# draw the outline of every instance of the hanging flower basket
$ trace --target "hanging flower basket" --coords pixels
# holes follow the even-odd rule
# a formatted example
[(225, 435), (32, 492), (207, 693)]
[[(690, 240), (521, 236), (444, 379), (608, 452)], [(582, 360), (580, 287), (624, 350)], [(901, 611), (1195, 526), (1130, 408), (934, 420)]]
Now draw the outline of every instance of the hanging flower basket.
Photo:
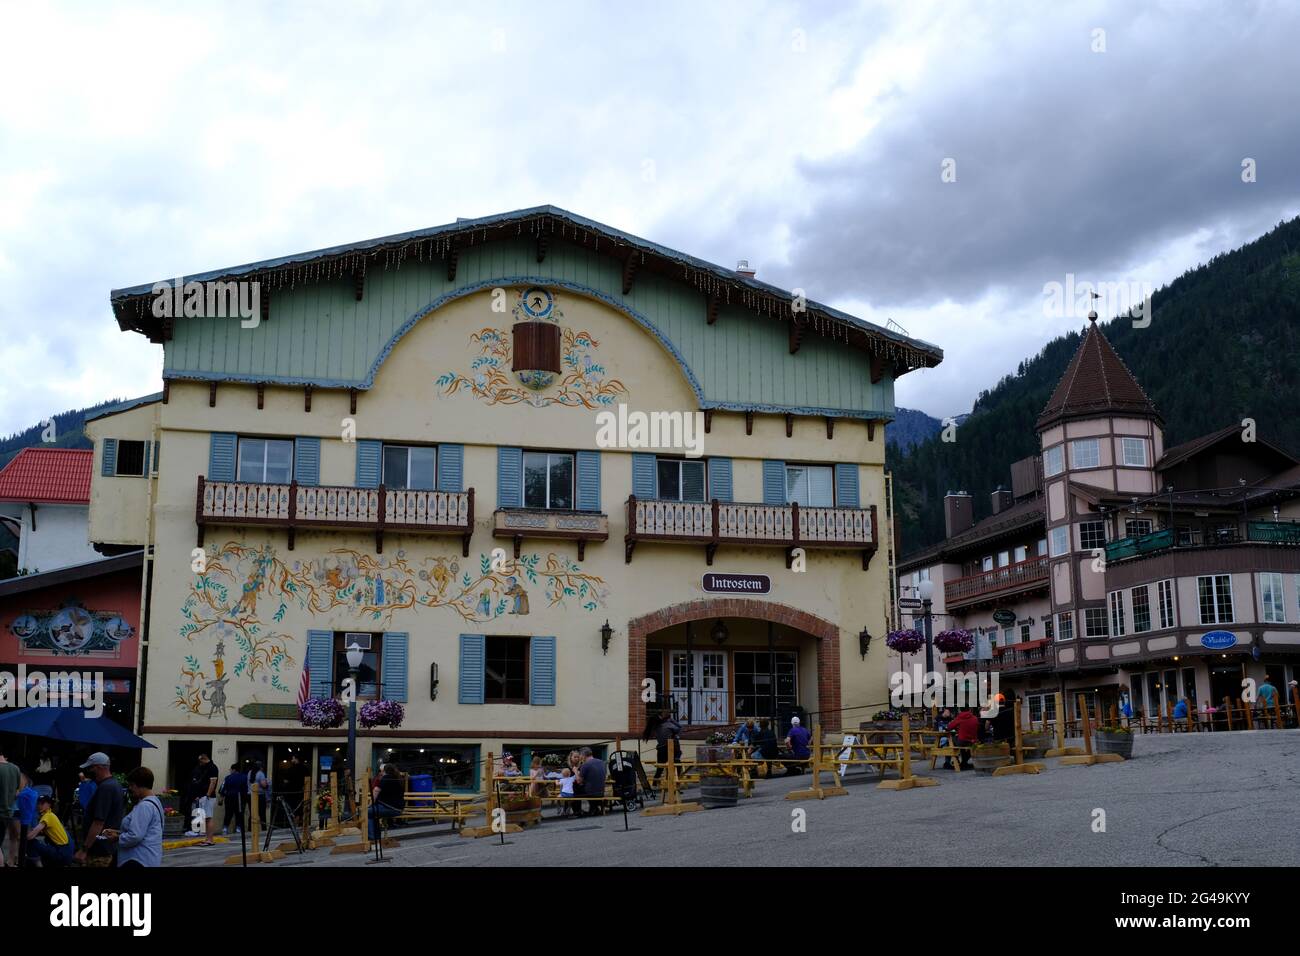
[(925, 646), (925, 638), (919, 630), (912, 628), (889, 632), (886, 638), (886, 645), (890, 648), (901, 653), (908, 654), (914, 653)]
[(937, 648), (946, 653), (956, 654), (969, 652), (974, 646), (974, 636), (968, 631), (961, 628), (940, 631), (934, 638), (934, 643)]
[(362, 728), (369, 729), (381, 725), (396, 729), (401, 726), (404, 716), (404, 709), (400, 703), (388, 700), (366, 702), (360, 709), (358, 715), (358, 722)]
[(346, 718), (346, 713), (341, 703), (332, 698), (308, 698), (299, 708), (300, 720), (303, 726), (321, 729), (333, 729), (341, 726)]

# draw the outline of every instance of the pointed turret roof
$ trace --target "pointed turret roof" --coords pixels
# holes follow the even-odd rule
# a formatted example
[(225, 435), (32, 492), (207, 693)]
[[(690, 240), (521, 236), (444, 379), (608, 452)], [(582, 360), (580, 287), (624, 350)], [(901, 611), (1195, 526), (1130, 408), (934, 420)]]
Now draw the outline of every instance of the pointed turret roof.
[(1036, 423), (1040, 431), (1065, 420), (1100, 417), (1113, 414), (1151, 418), (1163, 424), (1160, 413), (1100, 330), (1092, 313), (1088, 327), (1077, 351)]

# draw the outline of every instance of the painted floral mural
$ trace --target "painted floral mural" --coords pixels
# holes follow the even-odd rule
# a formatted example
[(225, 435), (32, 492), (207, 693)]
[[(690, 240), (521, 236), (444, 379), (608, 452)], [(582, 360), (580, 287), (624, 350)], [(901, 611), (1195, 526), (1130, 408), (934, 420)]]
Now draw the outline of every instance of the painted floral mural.
[(479, 354), (472, 360), (468, 374), (451, 370), (435, 379), (445, 397), (465, 391), (489, 405), (524, 403), (536, 407), (561, 406), (597, 409), (613, 404), (618, 397), (628, 393), (621, 380), (610, 377), (596, 355), (600, 343), (587, 331), (563, 326), (563, 313), (555, 306), (553, 293), (546, 289), (533, 288), (519, 291), (513, 314), (520, 321), (542, 321), (554, 323), (560, 327), (560, 376), (534, 371), (515, 373), (512, 369), (512, 334), (509, 328), (486, 327), (470, 335), (470, 345)]
[[(186, 656), (175, 691), (174, 706), (202, 717), (225, 716), (227, 683), (236, 679), (288, 697), (297, 689), (284, 680), (285, 667), (296, 662), (289, 649), (303, 637), (278, 630), (290, 607), (313, 617), (343, 610), (354, 620), (386, 629), (396, 611), (425, 607), (451, 609), (466, 622), (483, 623), (507, 615), (526, 615), (539, 600), (545, 607), (564, 608), (574, 604), (589, 612), (604, 605), (608, 591), (602, 578), (584, 572), (578, 563), (553, 553), (531, 553), (495, 562), (484, 553), (474, 565), (457, 557), (432, 555), (415, 560), (402, 549), (392, 556), (379, 556), (348, 549), (334, 549), (318, 559), (284, 560), (272, 546), (252, 547), (232, 540), (207, 557), (205, 572), (196, 576), (180, 612), (186, 621), (178, 633), (192, 644), (201, 641), (211, 651)], [(234, 665), (227, 668), (227, 647)]]

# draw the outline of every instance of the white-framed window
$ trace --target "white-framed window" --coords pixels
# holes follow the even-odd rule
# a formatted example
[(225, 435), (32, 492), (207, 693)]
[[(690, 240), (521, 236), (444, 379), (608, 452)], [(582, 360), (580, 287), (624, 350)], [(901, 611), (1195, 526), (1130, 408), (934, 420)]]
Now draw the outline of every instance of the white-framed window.
[(1171, 579), (1158, 582), (1159, 627), (1162, 629), (1174, 626), (1174, 606), (1173, 583)]
[(1043, 619), (1044, 633), (1044, 637), (1049, 641), (1054, 638), (1054, 622), (1051, 615), (1045, 615)]
[(436, 448), (431, 446), (407, 446), (383, 444), (383, 475), (382, 482), (386, 488), (409, 490), (436, 490)]
[(1084, 608), (1085, 622), (1085, 637), (1108, 637), (1108, 629), (1107, 612), (1105, 608), (1094, 608)]
[(1096, 437), (1095, 438), (1077, 439), (1071, 442), (1071, 462), (1074, 469), (1098, 468), (1100, 464), (1099, 441)]
[(1014, 563), (1020, 563), (1027, 559), (1027, 549), (1024, 545), (1015, 547), (1013, 557)]
[(1072, 640), (1074, 636), (1072, 612), (1062, 612), (1057, 615), (1056, 639), (1059, 641), (1067, 641)]
[(1031, 626), (1027, 623), (1020, 625), (1020, 641), (1027, 642), (1031, 640)]
[(993, 556), (991, 555), (982, 557), (981, 568), (982, 572), (987, 572), (993, 570)]
[(1048, 543), (1046, 538), (1045, 538), (1038, 541), (1037, 546), (1037, 556), (1045, 556), (1048, 552)]
[(1200, 623), (1208, 624), (1231, 623), (1234, 619), (1231, 577), (1226, 575), (1210, 575), (1197, 577), (1200, 615)]
[(704, 461), (666, 458), (659, 458), (656, 463), (658, 484), (657, 489), (658, 498), (671, 501), (694, 502), (704, 502), (706, 498), (706, 474)]
[(1017, 642), (1014, 628), (1009, 627), (1003, 629), (1002, 636), (1003, 646), (1009, 646)]
[(1118, 637), (1124, 636), (1126, 632), (1126, 620), (1124, 596), (1124, 591), (1114, 591), (1109, 595), (1110, 605), (1110, 616), (1111, 636)]
[(1122, 458), (1124, 466), (1135, 467), (1148, 467), (1146, 440), (1141, 438), (1125, 437), (1122, 440)]
[(1130, 589), (1133, 620), (1133, 631), (1138, 634), (1151, 630), (1151, 608), (1149, 598), (1149, 589), (1147, 584)]
[(1081, 550), (1088, 551), (1104, 548), (1106, 543), (1106, 530), (1104, 521), (1088, 521), (1080, 523), (1079, 528)]
[(834, 507), (834, 491), (833, 468), (829, 466), (809, 465), (788, 465), (786, 469), (786, 489), (787, 503), (796, 503), (808, 507)]
[(1134, 537), (1150, 534), (1153, 530), (1153, 521), (1150, 519), (1145, 519), (1127, 518), (1125, 524), (1125, 531), (1127, 536)]
[(931, 570), (929, 567), (920, 569), (919, 574), (919, 581), (927, 581), (931, 580)]
[(524, 507), (538, 509), (570, 510), (574, 508), (574, 455), (565, 453), (523, 452)]
[(1050, 550), (1051, 556), (1056, 557), (1066, 554), (1069, 550), (1069, 525), (1065, 525), (1051, 529), (1049, 535), (1051, 546)]
[(294, 440), (251, 438), (239, 437), (238, 442), (238, 463), (237, 480), (241, 482), (288, 484), (292, 479)]
[(1005, 567), (1010, 564), (1010, 552), (1006, 551), (1001, 551), (998, 555), (997, 563), (999, 568)]
[(1285, 623), (1285, 606), (1283, 588), (1283, 574), (1274, 572), (1264, 572), (1259, 574), (1260, 586), (1262, 619), (1264, 623)]
[(1055, 445), (1046, 449), (1043, 454), (1043, 462), (1044, 476), (1049, 478), (1060, 474), (1064, 471), (1064, 445)]

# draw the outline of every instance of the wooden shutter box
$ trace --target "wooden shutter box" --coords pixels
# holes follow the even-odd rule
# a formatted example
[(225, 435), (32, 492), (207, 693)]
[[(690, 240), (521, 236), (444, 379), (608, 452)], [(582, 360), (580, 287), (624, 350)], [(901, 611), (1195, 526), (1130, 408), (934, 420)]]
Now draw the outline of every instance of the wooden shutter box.
[(521, 322), (513, 325), (513, 352), (512, 367), (513, 371), (536, 370), (558, 373), (560, 369), (560, 346), (561, 336), (559, 326), (548, 322)]

